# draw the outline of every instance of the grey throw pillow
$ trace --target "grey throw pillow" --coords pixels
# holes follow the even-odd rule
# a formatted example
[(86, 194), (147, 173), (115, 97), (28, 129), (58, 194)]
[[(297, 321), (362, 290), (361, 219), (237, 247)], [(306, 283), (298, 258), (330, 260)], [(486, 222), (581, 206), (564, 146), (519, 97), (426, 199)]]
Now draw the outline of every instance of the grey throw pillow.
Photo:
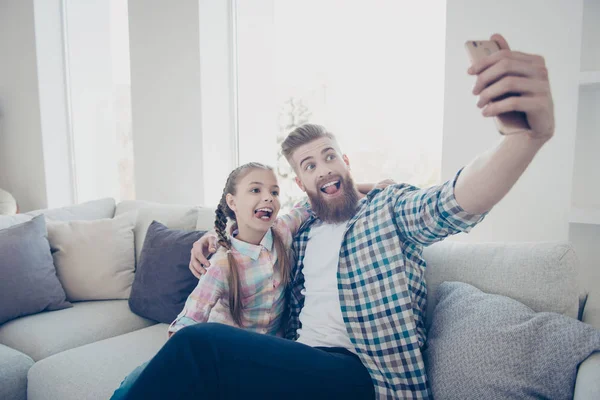
[(187, 231), (168, 228), (159, 222), (153, 221), (148, 228), (132, 287), (129, 302), (130, 309), (135, 313), (143, 317), (169, 324), (174, 320), (181, 311), (189, 295), (198, 283), (198, 279), (189, 271), (190, 253), (194, 242), (204, 235), (205, 231)]
[(578, 366), (593, 352), (600, 350), (600, 332), (590, 325), (559, 314), (546, 312), (536, 313), (528, 307), (517, 301), (504, 296), (487, 294), (468, 284), (456, 282), (445, 282), (440, 285), (438, 291), (438, 303), (435, 309), (425, 352), (425, 360), (432, 393), (435, 399), (572, 399)]
[(50, 311), (73, 307), (66, 299), (65, 293), (57, 277), (47, 236), (45, 220), (42, 215), (24, 223), (0, 230), (0, 324), (12, 319), (22, 316), (36, 313), (46, 310)]

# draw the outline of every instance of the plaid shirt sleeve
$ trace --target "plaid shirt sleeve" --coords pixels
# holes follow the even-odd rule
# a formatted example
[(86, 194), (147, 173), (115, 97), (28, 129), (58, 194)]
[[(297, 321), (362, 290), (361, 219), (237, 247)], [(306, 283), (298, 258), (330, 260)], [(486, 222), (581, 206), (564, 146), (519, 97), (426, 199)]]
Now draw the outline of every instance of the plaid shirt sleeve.
[(200, 279), (196, 287), (188, 297), (185, 303), (184, 308), (174, 321), (170, 325), (168, 331), (169, 337), (176, 332), (185, 327), (203, 322), (207, 322), (211, 311), (216, 303), (225, 291), (227, 280), (222, 267), (218, 263), (214, 263)]
[(457, 202), (454, 193), (455, 184), (462, 171), (461, 169), (454, 178), (440, 185), (425, 189), (421, 189), (408, 185), (396, 185), (391, 188), (395, 195), (394, 209), (396, 217), (396, 224), (406, 240), (415, 244), (426, 246), (443, 239), (450, 235), (462, 232), (468, 232), (484, 218), (486, 214), (469, 214)]
[(297, 203), (290, 211), (290, 212), (279, 217), (276, 222), (276, 226), (279, 232), (289, 239), (286, 243), (289, 247), (291, 245), (292, 239), (296, 234), (304, 222), (309, 218), (310, 214), (307, 201), (304, 200)]

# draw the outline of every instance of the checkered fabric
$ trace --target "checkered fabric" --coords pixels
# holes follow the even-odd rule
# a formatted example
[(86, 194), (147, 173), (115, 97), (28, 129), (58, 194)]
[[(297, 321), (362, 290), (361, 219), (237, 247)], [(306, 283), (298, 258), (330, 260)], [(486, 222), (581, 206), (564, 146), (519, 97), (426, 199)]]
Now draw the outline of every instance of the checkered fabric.
[[(337, 277), (342, 314), (351, 340), (359, 357), (371, 375), (378, 398), (424, 399), (430, 397), (422, 351), (426, 339), (425, 322), (426, 299), (425, 262), (422, 256), (423, 248), (452, 234), (466, 232), (483, 219), (483, 215), (468, 214), (458, 204), (454, 196), (454, 185), (460, 173), (453, 179), (441, 185), (422, 190), (406, 184), (392, 185), (383, 190), (375, 189), (360, 201), (357, 213), (348, 223), (341, 249)], [(298, 337), (297, 331), (300, 327), (299, 315), (304, 303), (304, 297), (301, 292), (304, 287), (303, 261), (311, 227), (323, 223), (313, 213), (300, 229), (293, 246), (296, 259), (289, 300), (290, 316), (286, 337), (295, 341)]]

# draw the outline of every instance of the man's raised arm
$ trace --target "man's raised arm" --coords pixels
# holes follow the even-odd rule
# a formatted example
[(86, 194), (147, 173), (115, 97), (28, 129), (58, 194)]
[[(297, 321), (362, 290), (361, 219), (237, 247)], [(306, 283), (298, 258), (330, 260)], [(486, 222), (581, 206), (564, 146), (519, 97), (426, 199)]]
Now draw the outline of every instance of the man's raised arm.
[[(483, 109), (483, 116), (492, 117), (510, 111), (518, 111), (526, 113), (531, 130), (526, 133), (519, 133), (504, 137), (498, 146), (480, 156), (463, 169), (455, 185), (455, 196), (458, 203), (467, 213), (480, 214), (487, 212), (504, 197), (522, 174), (544, 143), (553, 136), (555, 127), (554, 120), (553, 103), (549, 85), (548, 74), (543, 57), (511, 51), (505, 39), (500, 35), (493, 35), (491, 39), (497, 41), (501, 50), (473, 64), (469, 70), (470, 74), (478, 76), (472, 93), (480, 96), (478, 106)], [(491, 100), (508, 93), (517, 93), (521, 96), (514, 96), (492, 103)]]

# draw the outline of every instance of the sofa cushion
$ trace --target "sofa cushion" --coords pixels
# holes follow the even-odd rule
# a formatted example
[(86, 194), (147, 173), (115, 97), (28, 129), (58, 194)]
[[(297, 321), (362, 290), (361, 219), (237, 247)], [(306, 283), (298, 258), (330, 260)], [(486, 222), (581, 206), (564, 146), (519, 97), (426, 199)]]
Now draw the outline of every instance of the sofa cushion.
[(200, 207), (195, 206), (177, 205), (168, 205), (142, 201), (123, 201), (116, 206), (115, 216), (136, 210), (138, 213), (135, 229), (136, 266), (139, 259), (148, 228), (154, 219), (170, 228), (191, 231), (195, 230), (199, 213)]
[(168, 325), (164, 324), (157, 325), (60, 353), (36, 363), (29, 373), (28, 394), (28, 400), (57, 399), (65, 400), (96, 399), (108, 399), (119, 386), (123, 379), (136, 367), (152, 358), (167, 340), (167, 331)]
[(428, 293), (427, 300), (427, 309), (428, 327), (436, 299), (436, 289), (443, 281), (458, 281), (468, 283), (487, 293), (499, 294), (515, 299), (537, 311), (554, 312), (577, 318), (579, 305), (579, 289), (577, 283), (577, 258), (572, 248), (567, 243), (493, 243), (471, 244), (452, 242), (442, 242), (425, 249), (424, 257), (427, 262), (426, 275)]
[(30, 357), (18, 351), (6, 346), (0, 345), (0, 399), (7, 400), (27, 400), (27, 375), (28, 371), (34, 363)]
[(196, 225), (195, 230), (200, 231), (208, 231), (214, 229), (215, 217), (215, 213), (216, 207), (212, 208), (205, 207), (201, 207), (198, 213), (198, 217)]
[(134, 239), (135, 213), (127, 213), (111, 219), (101, 219), (89, 221), (48, 222), (48, 237), (52, 251), (58, 277), (70, 301), (125, 299), (129, 298), (135, 270)]
[(66, 299), (65, 293), (57, 277), (47, 237), (45, 219), (40, 216), (24, 223), (0, 230), (0, 324), (12, 319), (22, 316), (36, 313), (46, 310), (59, 310), (72, 306)]
[(155, 324), (155, 322), (138, 316), (130, 311), (127, 300), (112, 300), (110, 301), (94, 301), (75, 303), (73, 308), (51, 312), (46, 312), (17, 319), (0, 326), (0, 343), (21, 351), (37, 361), (56, 353), (73, 348), (147, 327)]
[(25, 214), (32, 216), (43, 214), (50, 219), (63, 221), (84, 220), (92, 220), (106, 218), (113, 218), (115, 211), (115, 200), (111, 198), (102, 199), (90, 201), (75, 205), (51, 209), (42, 209), (29, 212)]
[(18, 214), (14, 215), (0, 215), (0, 230), (3, 229), (19, 224), (26, 222), (32, 219), (32, 217), (28, 215), (24, 214)]
[(544, 312), (538, 313), (519, 302), (504, 296), (487, 294), (470, 285), (459, 282), (445, 282), (438, 287), (438, 303), (434, 311), (431, 328), (428, 335), (425, 359), (433, 397), (437, 399), (498, 398), (536, 399), (541, 398), (570, 399), (573, 395), (578, 366), (595, 351), (600, 351), (600, 331), (587, 324), (560, 314)]
[(190, 253), (194, 242), (200, 238), (205, 232), (201, 231), (187, 231), (171, 229), (154, 220), (148, 229), (132, 288), (129, 303), (131, 310), (141, 316), (165, 323), (171, 323), (182, 310), (189, 295), (198, 284), (198, 280), (189, 270)]

